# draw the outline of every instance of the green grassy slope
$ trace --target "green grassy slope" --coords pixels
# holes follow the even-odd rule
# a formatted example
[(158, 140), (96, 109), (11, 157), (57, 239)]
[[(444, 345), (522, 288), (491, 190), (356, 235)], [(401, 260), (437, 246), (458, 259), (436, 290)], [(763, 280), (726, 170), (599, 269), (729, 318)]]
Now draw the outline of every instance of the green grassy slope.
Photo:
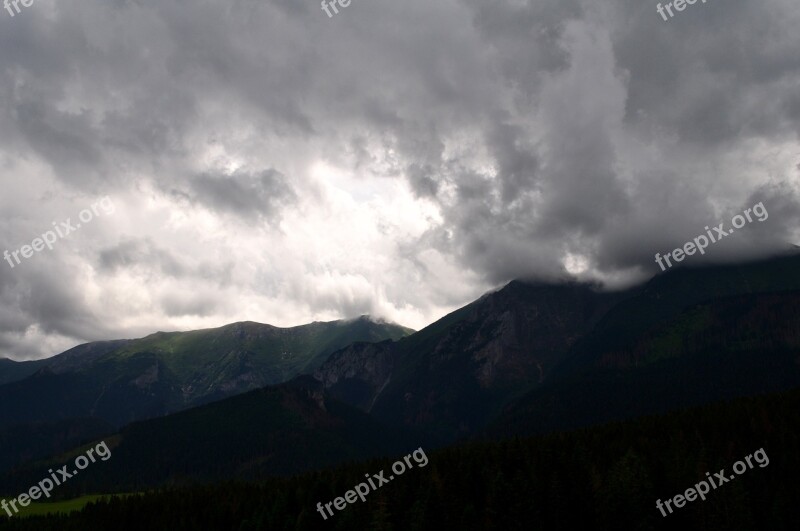
[[(73, 512), (80, 511), (90, 503), (109, 500), (112, 496), (99, 494), (93, 494), (67, 500), (48, 502), (43, 502), (35, 501), (31, 503), (26, 507), (21, 507), (19, 512), (13, 516), (23, 518), (31, 516), (58, 515), (67, 515)], [(114, 496), (121, 499), (131, 494), (119, 494)]]
[(147, 418), (289, 380), (299, 374), (312, 371), (332, 352), (354, 342), (398, 339), (410, 333), (408, 328), (363, 317), (353, 320), (316, 323), (290, 328), (282, 328), (251, 322), (237, 323), (214, 329), (168, 333), (160, 332), (141, 339), (121, 342), (104, 342), (102, 348), (90, 349), (94, 344), (83, 346), (51, 359), (41, 371), (26, 379), (0, 386), (0, 401), (19, 405), (0, 410), (0, 422), (10, 424), (95, 416), (118, 426), (143, 418)]

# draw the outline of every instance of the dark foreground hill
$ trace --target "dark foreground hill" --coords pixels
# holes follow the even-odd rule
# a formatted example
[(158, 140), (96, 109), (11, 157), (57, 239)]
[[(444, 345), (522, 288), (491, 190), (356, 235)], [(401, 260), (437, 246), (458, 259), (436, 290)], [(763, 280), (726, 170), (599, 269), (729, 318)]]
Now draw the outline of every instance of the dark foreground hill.
[[(208, 482), (235, 477), (242, 479), (291, 474), (317, 469), (346, 461), (397, 453), (411, 447), (413, 441), (404, 443), (405, 437), (400, 432), (385, 427), (361, 411), (327, 397), (318, 381), (306, 376), (278, 386), (268, 387), (164, 417), (131, 424), (116, 434), (105, 439), (113, 458), (70, 480), (57, 494), (63, 496), (72, 493), (120, 490), (131, 492), (160, 485), (193, 482)], [(0, 479), (0, 492), (15, 492), (25, 490), (47, 475), (48, 468), (56, 469), (69, 462), (82, 448), (22, 467)]]
[[(751, 531), (755, 529), (787, 531), (796, 529), (796, 502), (800, 497), (800, 454), (800, 389), (788, 393), (749, 398), (567, 433), (498, 442), (477, 443), (428, 453), (429, 465), (414, 469), (324, 521), (316, 510), (317, 502), (328, 503), (363, 481), (365, 475), (389, 469), (392, 460), (370, 461), (288, 479), (273, 479), (259, 484), (231, 483), (156, 492), (139, 497), (92, 504), (73, 516), (18, 518), (0, 525), (0, 529), (12, 531), (138, 531), (142, 529), (185, 531), (212, 529), (216, 531), (301, 530), (438, 531), (442, 530), (497, 531), (540, 529), (546, 531), (587, 528), (602, 530), (709, 530)], [(697, 499), (663, 517), (655, 502), (671, 498), (721, 470), (731, 477), (734, 464), (762, 448), (769, 461), (763, 468), (759, 463), (709, 493), (705, 501)]]
[(114, 427), (98, 419), (72, 419), (45, 423), (33, 423), (9, 427), (0, 425), (0, 470), (6, 470), (19, 463), (45, 458), (114, 432)]
[(0, 357), (0, 385), (23, 379), (33, 374), (46, 364), (46, 360), (39, 360), (18, 362)]

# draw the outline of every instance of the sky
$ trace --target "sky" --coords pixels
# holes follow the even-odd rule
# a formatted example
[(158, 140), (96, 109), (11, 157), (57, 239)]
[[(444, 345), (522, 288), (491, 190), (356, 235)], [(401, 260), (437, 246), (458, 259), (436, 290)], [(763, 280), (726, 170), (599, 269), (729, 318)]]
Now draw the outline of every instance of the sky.
[(38, 0), (18, 13), (0, 12), (0, 251), (17, 252), (53, 228), (65, 233), (49, 246), (0, 261), (0, 357), (22, 360), (49, 356), (86, 341), (143, 336), (156, 331), (208, 328), (246, 319), (285, 327), (368, 314), (418, 329), (516, 277), (560, 283), (574, 278), (617, 290), (663, 273), (653, 260), (760, 202), (769, 214), (683, 262), (687, 265), (742, 260), (770, 255), (800, 241), (800, 4), (795, 0), (716, 0), (690, 5), (665, 22), (652, 0), (355, 0), (330, 18), (316, 0)]

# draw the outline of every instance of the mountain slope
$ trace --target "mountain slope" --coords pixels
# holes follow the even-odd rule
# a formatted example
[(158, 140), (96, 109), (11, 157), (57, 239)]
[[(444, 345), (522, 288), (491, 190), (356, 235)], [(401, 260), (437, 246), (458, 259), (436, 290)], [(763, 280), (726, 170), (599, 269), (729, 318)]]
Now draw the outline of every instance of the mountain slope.
[[(800, 280), (796, 259), (780, 259), (753, 266), (720, 268), (706, 271), (712, 278), (697, 277), (687, 285), (685, 275), (658, 279), (608, 313), (593, 331), (576, 344), (547, 385), (530, 393), (508, 409), (488, 432), (492, 436), (506, 436), (566, 429), (649, 414), (721, 400), (800, 387), (800, 290), (792, 289)], [(761, 291), (714, 298), (679, 308), (676, 295), (683, 286), (695, 301), (710, 293), (719, 293), (720, 284), (736, 279), (728, 291)], [(698, 290), (688, 289), (697, 282)]]
[[(253, 478), (294, 473), (333, 465), (345, 461), (397, 453), (409, 447), (400, 434), (381, 425), (367, 415), (326, 395), (319, 382), (305, 375), (287, 383), (254, 391), (159, 418), (130, 424), (115, 435), (105, 438), (112, 453), (112, 459), (93, 465), (91, 471), (72, 478), (67, 486), (73, 492), (107, 490), (133, 491), (153, 486), (184, 481), (208, 481), (229, 478)], [(0, 491), (13, 492), (47, 475), (46, 470), (69, 461), (71, 453), (19, 468), (0, 481)]]
[(332, 352), (355, 341), (376, 341), (401, 338), (410, 332), (407, 328), (362, 317), (354, 320), (310, 324), (292, 328), (282, 328), (250, 322), (236, 323), (215, 329), (169, 333), (160, 332), (138, 340), (91, 343), (74, 348), (49, 360), (39, 371), (25, 379), (0, 386), (0, 401), (17, 405), (0, 411), (0, 422), (8, 424), (86, 417), (98, 417), (117, 426), (139, 419), (162, 415), (188, 407), (289, 380), (299, 374), (312, 371)]
[(17, 362), (13, 360), (2, 358), (0, 361), (0, 385), (20, 380), (25, 378), (33, 374), (47, 363), (45, 360), (38, 360)]
[(129, 340), (117, 340), (115, 341), (101, 341), (79, 345), (52, 358), (19, 362), (7, 359), (0, 359), (0, 385), (17, 381), (24, 379), (34, 374), (39, 370), (45, 367), (57, 365), (64, 371), (74, 366), (78, 363), (85, 364), (119, 348), (126, 344)]
[[(784, 294), (800, 289), (800, 256), (795, 254), (752, 263), (676, 270), (660, 275), (644, 285), (618, 293), (600, 293), (583, 284), (553, 286), (515, 281), (416, 333), (397, 342), (368, 345), (355, 344), (332, 355), (314, 375), (337, 397), (370, 413), (387, 424), (402, 425), (430, 436), (431, 443), (445, 443), (476, 433), (526, 393), (549, 392), (551, 383), (575, 378), (575, 374), (584, 373), (590, 380), (596, 368), (592, 361), (598, 357), (615, 356), (619, 350), (638, 343), (638, 351), (662, 352), (687, 331), (680, 326), (699, 326), (684, 314), (697, 304), (750, 294)], [(794, 372), (787, 372), (794, 347), (785, 341), (771, 351), (770, 327), (794, 326), (778, 319), (760, 321), (761, 331), (748, 351), (737, 352), (731, 374), (757, 369), (760, 349), (770, 350), (774, 366), (760, 375), (762, 382), (749, 384), (731, 376), (724, 392), (704, 394), (698, 391), (693, 402), (683, 402), (674, 393), (662, 401), (662, 410), (719, 398), (787, 388), (794, 385)], [(580, 425), (590, 420), (605, 397), (596, 392), (581, 403), (586, 408), (554, 409)], [(620, 403), (637, 403), (650, 384), (643, 372), (630, 377), (636, 382), (617, 391)], [(548, 395), (548, 403), (570, 403), (572, 394), (582, 397), (586, 380)], [(677, 320), (672, 330), (663, 330), (660, 342), (642, 343), (644, 337), (669, 320)], [(726, 327), (743, 326), (725, 317), (723, 308), (714, 308), (721, 313), (717, 334), (726, 335)], [(663, 386), (676, 385), (670, 378), (700, 370), (689, 365), (676, 374), (664, 374)], [(722, 340), (705, 346), (710, 351), (729, 348)], [(741, 300), (738, 305), (756, 304), (756, 300)], [(773, 377), (784, 370), (784, 378), (778, 382)], [(641, 412), (651, 411), (643, 400)], [(514, 419), (526, 417), (521, 411)]]
[(496, 292), (487, 295), (418, 332), (397, 342), (372, 345), (355, 344), (332, 355), (315, 374), (336, 397), (371, 413), (387, 424), (405, 426), (425, 433), (433, 444), (449, 441), (480, 428), (498, 413), (504, 405), (547, 379), (552, 369), (577, 339), (590, 330), (593, 324), (616, 302), (626, 295), (598, 293), (591, 286), (575, 284), (555, 286), (515, 281)]
[[(90, 505), (77, 514), (12, 519), (0, 525), (11, 531), (138, 531), (142, 529), (245, 531), (261, 529), (424, 530), (460, 529), (472, 531), (543, 530), (592, 528), (600, 531), (637, 530), (794, 530), (797, 526), (796, 500), (800, 499), (800, 454), (800, 391), (744, 399), (566, 433), (494, 442), (473, 443), (436, 451), (425, 448), (428, 465), (411, 471), (323, 522), (315, 504), (333, 500), (378, 470), (390, 470), (392, 459), (348, 464), (329, 470), (288, 478), (274, 478), (258, 483), (229, 482), (185, 488), (170, 488)], [(670, 498), (723, 469), (730, 475), (735, 462), (760, 450), (764, 450), (737, 479), (712, 488), (703, 502), (698, 498), (663, 518), (654, 501)], [(117, 458), (114, 454), (108, 462), (91, 465), (86, 474), (94, 474)], [(71, 489), (70, 482), (59, 488)]]
[(55, 455), (86, 442), (114, 432), (111, 426), (97, 419), (73, 419), (49, 423), (32, 423), (24, 425), (10, 426), (0, 426), (0, 471), (5, 471), (18, 464)]

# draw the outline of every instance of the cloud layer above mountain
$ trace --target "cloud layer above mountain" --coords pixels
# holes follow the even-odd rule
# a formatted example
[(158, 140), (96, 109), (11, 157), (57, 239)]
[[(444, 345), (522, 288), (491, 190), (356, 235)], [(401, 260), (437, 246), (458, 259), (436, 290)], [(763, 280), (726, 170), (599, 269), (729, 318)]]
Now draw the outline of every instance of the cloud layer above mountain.
[(0, 261), (0, 356), (22, 358), (49, 355), (82, 341), (142, 335), (156, 330), (198, 328), (247, 319), (285, 326), (370, 313), (418, 328), (513, 277), (591, 279), (615, 286), (641, 281), (660, 272), (653, 259), (762, 200), (770, 220), (748, 226), (693, 261), (722, 261), (769, 254), (797, 241), (800, 218), (800, 5), (794, 0), (707, 2), (664, 22), (651, 1), (503, 0), (357, 0), (330, 19), (315, 0), (167, 0), (162, 2), (79, 0), (70, 3), (40, 0), (17, 15), (0, 17), (0, 252), (16, 250), (108, 194), (117, 208), (14, 267)]

